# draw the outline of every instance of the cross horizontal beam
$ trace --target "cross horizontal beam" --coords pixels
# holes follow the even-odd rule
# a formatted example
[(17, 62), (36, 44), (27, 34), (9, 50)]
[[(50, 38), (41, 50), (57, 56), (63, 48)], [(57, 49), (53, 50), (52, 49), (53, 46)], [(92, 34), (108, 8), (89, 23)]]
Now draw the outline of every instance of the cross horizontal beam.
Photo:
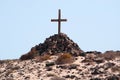
[[(56, 22), (60, 20), (58, 19), (51, 19), (52, 22)], [(67, 21), (67, 19), (62, 19), (59, 21), (63, 21), (61, 22), (66, 21)]]

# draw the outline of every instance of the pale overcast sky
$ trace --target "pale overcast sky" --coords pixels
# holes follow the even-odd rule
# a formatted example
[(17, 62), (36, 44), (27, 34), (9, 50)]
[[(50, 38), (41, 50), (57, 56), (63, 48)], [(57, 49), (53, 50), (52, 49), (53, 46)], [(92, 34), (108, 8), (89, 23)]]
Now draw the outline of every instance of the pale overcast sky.
[(104, 52), (108, 50), (120, 50), (120, 0), (0, 0), (0, 59), (14, 59), (18, 58), (23, 54), (27, 53), (31, 48), (40, 43), (43, 43), (46, 38), (57, 33), (57, 23), (51, 23), (51, 18), (57, 18), (58, 9), (61, 9), (62, 14), (62, 18), (66, 18), (69, 20), (66, 22), (62, 23), (62, 32), (66, 34), (75, 42), (79, 45), (82, 50), (87, 51), (92, 51), (96, 50), (99, 51)]

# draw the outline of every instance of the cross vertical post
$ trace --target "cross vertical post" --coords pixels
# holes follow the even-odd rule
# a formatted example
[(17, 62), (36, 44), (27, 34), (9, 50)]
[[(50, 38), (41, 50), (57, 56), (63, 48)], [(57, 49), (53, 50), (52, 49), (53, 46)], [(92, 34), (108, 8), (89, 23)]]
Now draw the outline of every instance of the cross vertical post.
[(58, 19), (58, 34), (60, 34), (61, 28), (61, 21), (60, 23), (61, 15), (61, 10), (59, 8)]
[(62, 33), (61, 32), (61, 22), (64, 22), (68, 20), (66, 19), (61, 19), (61, 10), (59, 8), (58, 15), (58, 19), (51, 19), (51, 22), (58, 22), (58, 34)]

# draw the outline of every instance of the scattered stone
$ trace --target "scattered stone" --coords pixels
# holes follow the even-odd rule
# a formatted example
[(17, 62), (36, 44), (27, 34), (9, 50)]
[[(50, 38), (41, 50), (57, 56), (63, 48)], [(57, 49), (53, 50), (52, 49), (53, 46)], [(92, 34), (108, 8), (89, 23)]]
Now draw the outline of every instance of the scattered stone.
[(95, 58), (94, 61), (98, 64), (103, 63), (105, 60), (102, 58)]
[(67, 75), (65, 76), (62, 77), (69, 78), (70, 78), (70, 75)]
[(51, 67), (47, 67), (46, 70), (48, 71), (52, 71), (52, 68)]
[(46, 67), (52, 66), (56, 64), (53, 62), (48, 62), (47, 64), (46, 62)]
[(56, 67), (56, 68), (67, 69), (69, 67), (65, 65), (59, 65), (57, 66)]
[(114, 76), (110, 76), (105, 79), (107, 80), (120, 80), (120, 76), (112, 75)]
[(91, 78), (93, 79), (89, 79), (92, 80), (103, 80), (99, 78)]
[(67, 67), (70, 69), (76, 69), (78, 65), (76, 64), (72, 64)]
[(108, 69), (113, 67), (115, 64), (110, 62), (107, 63), (103, 65), (104, 69)]
[(54, 76), (54, 77), (49, 80), (66, 80), (63, 78), (59, 78), (61, 77)]
[(92, 54), (97, 55), (101, 54), (101, 52), (95, 51), (88, 51), (84, 53), (87, 54)]
[(31, 77), (27, 76), (23, 79), (27, 80), (25, 79), (29, 80), (30, 78)]
[(116, 66), (118, 65), (114, 66), (111, 68), (112, 73), (113, 72), (117, 72), (120, 73), (120, 66)]
[(86, 55), (86, 53), (84, 52), (79, 55), (85, 57)]
[(57, 76), (53, 73), (49, 73), (48, 72), (47, 77), (50, 77)]
[(91, 74), (95, 75), (102, 74), (104, 72), (100, 71), (99, 67), (94, 67), (96, 68), (92, 68), (92, 70)]
[(68, 78), (69, 78), (73, 79), (77, 77), (74, 75), (67, 75), (63, 77)]
[(70, 75), (72, 76), (69, 78), (73, 79), (77, 77), (75, 75)]
[(81, 62), (94, 62), (94, 60), (96, 57), (96, 55), (92, 53), (89, 54), (87, 53), (84, 60)]

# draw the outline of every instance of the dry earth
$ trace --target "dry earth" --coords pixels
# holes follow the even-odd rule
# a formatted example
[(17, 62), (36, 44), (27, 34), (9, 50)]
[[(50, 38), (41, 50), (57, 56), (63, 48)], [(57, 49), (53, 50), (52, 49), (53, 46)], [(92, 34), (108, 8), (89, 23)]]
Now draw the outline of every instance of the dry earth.
[(52, 55), (49, 60), (42, 61), (36, 60), (38, 59), (24, 60), (25, 61), (17, 60), (1, 60), (0, 63), (0, 80), (120, 80), (120, 56), (115, 58), (113, 59), (115, 60), (106, 60), (101, 57), (96, 57), (96, 54), (94, 54), (90, 53), (92, 54), (87, 54), (84, 56), (80, 56), (74, 57), (75, 61), (72, 63), (61, 64), (57, 64), (55, 63), (58, 57), (57, 55)]

